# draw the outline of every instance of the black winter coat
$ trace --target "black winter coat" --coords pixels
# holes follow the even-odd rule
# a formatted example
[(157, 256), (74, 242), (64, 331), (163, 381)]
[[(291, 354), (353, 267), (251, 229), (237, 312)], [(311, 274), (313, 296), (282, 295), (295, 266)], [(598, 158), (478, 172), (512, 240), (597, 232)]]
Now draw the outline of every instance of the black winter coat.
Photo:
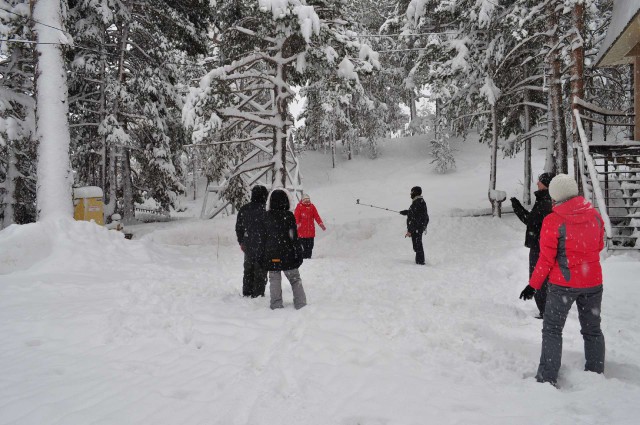
[(263, 257), (263, 251), (266, 234), (265, 222), (266, 218), (265, 202), (257, 202), (253, 201), (241, 207), (238, 213), (235, 229), (238, 243), (243, 246), (246, 256), (251, 260), (255, 262), (260, 262)]
[(290, 270), (298, 268), (303, 263), (301, 248), (297, 233), (297, 227), (294, 215), (291, 211), (273, 210), (267, 211), (266, 222), (266, 240), (264, 248), (263, 266), (270, 271), (275, 271)]
[(407, 215), (407, 231), (414, 234), (419, 233), (423, 233), (427, 227), (429, 220), (428, 212), (426, 203), (422, 197), (423, 196), (416, 196), (413, 200), (411, 205), (408, 210), (404, 210), (400, 212), (403, 215)]
[(525, 246), (530, 249), (539, 250), (540, 234), (544, 218), (551, 213), (553, 207), (551, 198), (548, 190), (541, 190), (534, 192), (536, 200), (530, 212), (523, 207), (519, 201), (512, 203), (514, 212), (517, 216), (526, 226)]

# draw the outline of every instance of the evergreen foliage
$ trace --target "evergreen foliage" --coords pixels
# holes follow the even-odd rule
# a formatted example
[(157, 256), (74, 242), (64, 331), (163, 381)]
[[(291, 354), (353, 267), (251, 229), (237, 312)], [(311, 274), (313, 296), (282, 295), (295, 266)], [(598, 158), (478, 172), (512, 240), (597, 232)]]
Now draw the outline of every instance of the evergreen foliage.
[(35, 103), (33, 98), (34, 54), (30, 25), (27, 18), (29, 11), (28, 6), (24, 1), (10, 0), (0, 0), (0, 66), (0, 228), (15, 223), (21, 224), (34, 221), (36, 217), (35, 195), (37, 144), (35, 138)]
[[(189, 68), (195, 66), (195, 55), (206, 53), (209, 16), (209, 4), (198, 0), (141, 2), (110, 0), (70, 0), (70, 18), (76, 23), (73, 27), (77, 47), (70, 54), (73, 84), (70, 88), (72, 103), (72, 118), (75, 122), (73, 140), (78, 161), (75, 168), (81, 170), (79, 184), (97, 184), (108, 188), (109, 197), (117, 196), (119, 187), (130, 185), (134, 188), (134, 197), (139, 200), (142, 195), (152, 198), (165, 209), (176, 205), (177, 195), (183, 192), (182, 169), (179, 159), (188, 140), (180, 118), (183, 92)], [(96, 170), (105, 169), (104, 174), (116, 174), (116, 166), (133, 172), (129, 175), (123, 174), (118, 181), (96, 177)], [(125, 217), (132, 214), (132, 199), (124, 199)], [(130, 158), (130, 164), (121, 164), (122, 158)], [(111, 209), (116, 209), (115, 202), (110, 200)]]
[[(134, 203), (152, 197), (165, 211), (174, 206), (184, 189), (186, 144), (209, 182), (225, 186), (222, 195), (236, 207), (246, 200), (248, 189), (259, 174), (282, 186), (293, 184), (286, 168), (287, 152), (301, 147), (336, 152), (336, 144), (348, 158), (365, 148), (375, 158), (379, 139), (408, 126), (410, 133), (434, 132), (429, 139), (436, 171), (444, 172), (456, 166), (448, 135), (479, 129), (482, 141), (492, 145), (491, 189), (496, 187), (495, 165), (498, 148), (506, 155), (530, 151), (532, 137), (548, 139), (547, 170), (566, 170), (571, 153), (569, 147), (574, 93), (603, 108), (630, 111), (632, 76), (627, 67), (603, 69), (592, 66), (610, 19), (612, 0), (306, 0), (154, 0), (60, 0), (63, 17), (61, 39), (74, 40), (63, 48), (68, 89), (68, 117), (71, 134), (70, 156), (75, 186), (96, 185), (103, 188), (107, 199), (107, 215), (117, 211), (132, 220)], [(32, 34), (35, 24), (27, 1), (0, 0), (0, 216), (3, 226), (36, 220), (37, 142), (35, 131), (36, 40)], [(294, 131), (289, 107), (298, 86), (304, 99), (303, 126)], [(420, 114), (415, 102), (424, 93), (435, 106), (435, 116)]]
[[(262, 170), (262, 174), (271, 172), (271, 183), (281, 187), (295, 186), (286, 169), (286, 155), (292, 122), (288, 107), (294, 95), (293, 86), (305, 85), (302, 92), (314, 107), (307, 125), (309, 132), (296, 132), (311, 138), (310, 145), (321, 145), (320, 134), (341, 137), (347, 149), (352, 149), (358, 140), (350, 130), (357, 126), (351, 119), (358, 106), (375, 107), (365, 94), (360, 81), (360, 74), (370, 72), (379, 67), (376, 54), (366, 45), (359, 42), (345, 21), (344, 2), (337, 0), (310, 1), (307, 5), (296, 1), (281, 2), (240, 1), (221, 1), (214, 13), (218, 35), (217, 54), (222, 65), (206, 74), (200, 81), (200, 87), (192, 89), (182, 117), (191, 130), (193, 143), (214, 146), (215, 162), (211, 167), (213, 180), (221, 181), (223, 187), (230, 184), (231, 179), (249, 171)], [(257, 148), (256, 155), (236, 146)], [(235, 193), (240, 196), (239, 192), (224, 189), (221, 194)], [(237, 203), (237, 199), (226, 198), (229, 202)], [(320, 101), (318, 110), (314, 104), (316, 100)]]

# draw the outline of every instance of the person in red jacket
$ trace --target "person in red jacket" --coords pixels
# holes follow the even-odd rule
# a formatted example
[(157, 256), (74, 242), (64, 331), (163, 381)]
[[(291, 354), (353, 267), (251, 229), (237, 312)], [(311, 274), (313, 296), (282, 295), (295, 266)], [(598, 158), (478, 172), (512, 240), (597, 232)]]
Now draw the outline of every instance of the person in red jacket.
[(317, 211), (316, 207), (311, 203), (309, 195), (305, 194), (296, 207), (294, 213), (297, 225), (298, 236), (303, 253), (303, 258), (307, 259), (311, 258), (314, 245), (315, 231), (315, 223), (316, 221), (323, 231), (327, 230)]
[(600, 263), (600, 252), (604, 247), (604, 223), (602, 217), (582, 196), (578, 196), (578, 186), (573, 178), (565, 174), (559, 174), (550, 183), (549, 192), (554, 204), (553, 211), (543, 221), (540, 239), (540, 256), (527, 286), (520, 295), (521, 299), (531, 299), (548, 276), (549, 286), (543, 321), (541, 358), (536, 377), (537, 382), (546, 382), (556, 385), (561, 362), (562, 350), (562, 333), (568, 313), (573, 303), (577, 304), (579, 319), (584, 342), (586, 363), (585, 370), (600, 373), (604, 373), (605, 347), (605, 340), (600, 327), (603, 286), (602, 270)]

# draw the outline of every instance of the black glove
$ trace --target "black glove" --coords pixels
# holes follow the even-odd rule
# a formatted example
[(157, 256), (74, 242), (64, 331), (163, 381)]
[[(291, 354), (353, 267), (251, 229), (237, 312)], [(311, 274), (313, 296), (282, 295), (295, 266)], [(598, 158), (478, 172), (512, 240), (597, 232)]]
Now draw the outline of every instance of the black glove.
[(515, 197), (511, 197), (510, 199), (512, 206), (519, 205), (520, 205), (520, 201), (516, 198)]
[(525, 300), (530, 300), (534, 295), (536, 291), (534, 288), (529, 285), (527, 285), (523, 290), (521, 293), (519, 298)]
[(399, 212), (400, 214), (405, 216), (408, 215), (408, 210), (403, 210)]

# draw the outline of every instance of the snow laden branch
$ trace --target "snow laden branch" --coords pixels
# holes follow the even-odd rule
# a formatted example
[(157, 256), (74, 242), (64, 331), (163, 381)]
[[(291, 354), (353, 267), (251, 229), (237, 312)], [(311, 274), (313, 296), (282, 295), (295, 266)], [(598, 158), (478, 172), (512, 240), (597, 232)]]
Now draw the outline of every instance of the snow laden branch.
[[(217, 156), (211, 159), (222, 178), (219, 186), (243, 184), (236, 180), (255, 181), (255, 172), (264, 174), (264, 168), (271, 167), (272, 185), (287, 187), (292, 184), (296, 190), (301, 189), (300, 183), (291, 178), (300, 175), (296, 168), (298, 164), (288, 143), (292, 123), (288, 105), (296, 94), (291, 86), (325, 77), (324, 72), (362, 92), (357, 72), (369, 72), (380, 67), (376, 51), (358, 41), (353, 33), (345, 29), (348, 20), (341, 18), (341, 3), (318, 9), (296, 0), (257, 0), (258, 8), (236, 9), (235, 22), (221, 23), (220, 36), (225, 40), (220, 45), (220, 55), (235, 58), (201, 77), (199, 87), (191, 88), (183, 109), (183, 122), (191, 131), (192, 146), (208, 146)], [(255, 151), (247, 152), (246, 144), (256, 146), (259, 153), (271, 152), (271, 160), (254, 160)], [(223, 1), (220, 5), (221, 10), (236, 7)], [(226, 146), (237, 142), (237, 150)]]

